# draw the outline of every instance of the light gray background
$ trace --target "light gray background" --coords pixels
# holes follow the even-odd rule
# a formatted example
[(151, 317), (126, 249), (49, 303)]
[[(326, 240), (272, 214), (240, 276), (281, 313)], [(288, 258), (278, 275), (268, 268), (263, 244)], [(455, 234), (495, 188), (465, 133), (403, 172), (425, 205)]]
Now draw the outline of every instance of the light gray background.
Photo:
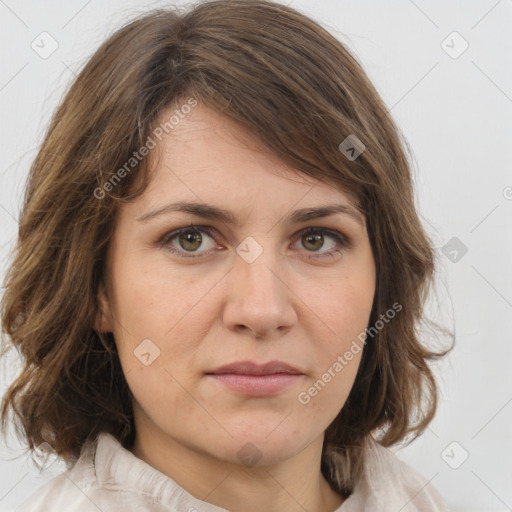
[[(439, 316), (454, 322), (458, 345), (448, 359), (437, 366), (441, 391), (439, 412), (425, 435), (397, 454), (429, 479), (454, 511), (512, 511), (512, 396), (510, 320), (512, 316), (512, 75), (512, 0), (433, 1), (409, 0), (378, 1), (294, 0), (291, 5), (311, 15), (343, 40), (359, 58), (413, 148), (418, 203), (425, 225), (435, 242), (441, 261)], [(17, 218), (27, 172), (47, 123), (63, 92), (87, 58), (106, 37), (129, 18), (151, 7), (170, 5), (166, 2), (111, 0), (25, 1), (0, 0), (0, 150), (1, 158), (0, 219), (0, 272), (3, 277), (7, 256), (17, 233)], [(64, 469), (57, 461), (44, 476), (24, 457), (12, 460), (22, 449), (9, 450), (0, 444), (0, 511), (11, 511), (38, 487)], [(40, 35), (45, 30), (58, 42), (58, 49), (45, 60), (30, 47), (34, 40), (42, 47)], [(0, 394), (18, 369), (14, 360), (11, 367), (1, 365)], [(454, 236), (468, 251), (455, 263), (451, 245), (443, 249)], [(459, 57), (464, 43), (454, 30), (470, 45)], [(10, 447), (18, 446), (13, 438)]]

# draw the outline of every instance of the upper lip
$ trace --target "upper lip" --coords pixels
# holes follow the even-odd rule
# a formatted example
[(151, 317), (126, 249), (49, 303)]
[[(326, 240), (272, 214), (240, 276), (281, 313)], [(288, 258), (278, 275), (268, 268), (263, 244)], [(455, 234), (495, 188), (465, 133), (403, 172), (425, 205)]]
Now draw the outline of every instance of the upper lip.
[(281, 373), (294, 374), (303, 374), (298, 369), (284, 362), (275, 360), (264, 364), (258, 364), (251, 361), (240, 361), (227, 364), (205, 373), (210, 374), (224, 374), (228, 373), (252, 375), (265, 375)]

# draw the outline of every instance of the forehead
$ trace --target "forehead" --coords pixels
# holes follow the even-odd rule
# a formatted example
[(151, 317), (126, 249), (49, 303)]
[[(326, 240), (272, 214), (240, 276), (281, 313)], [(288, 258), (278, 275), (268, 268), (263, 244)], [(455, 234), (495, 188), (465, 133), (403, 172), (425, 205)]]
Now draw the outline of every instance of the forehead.
[[(157, 202), (186, 199), (208, 203), (222, 204), (236, 211), (250, 204), (261, 204), (269, 207), (282, 209), (291, 208), (300, 201), (302, 205), (342, 202), (346, 204), (356, 204), (357, 200), (352, 194), (307, 175), (289, 166), (266, 149), (258, 139), (238, 123), (199, 104), (159, 139), (151, 157), (150, 185), (138, 202), (141, 210)], [(170, 112), (164, 112), (160, 119), (168, 119)]]

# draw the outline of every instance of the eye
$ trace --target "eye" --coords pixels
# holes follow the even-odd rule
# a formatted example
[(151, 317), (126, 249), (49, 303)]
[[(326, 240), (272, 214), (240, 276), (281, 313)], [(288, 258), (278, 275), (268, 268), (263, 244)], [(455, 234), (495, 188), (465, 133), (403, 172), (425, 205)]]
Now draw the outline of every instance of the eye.
[[(166, 234), (160, 241), (161, 245), (171, 252), (185, 258), (196, 258), (202, 256), (206, 251), (201, 251), (198, 255), (192, 253), (196, 252), (203, 245), (204, 235), (205, 235), (213, 240), (213, 230), (206, 226), (197, 226), (191, 225), (191, 226), (179, 229)], [(207, 249), (212, 249), (218, 245), (213, 241)], [(184, 253), (189, 253), (185, 255)]]
[[(203, 256), (215, 248), (222, 249), (213, 239), (213, 229), (207, 226), (191, 225), (189, 226), (175, 230), (164, 235), (159, 242), (160, 246), (182, 258), (197, 258)], [(298, 239), (295, 244), (300, 240), (303, 246), (310, 255), (306, 256), (309, 259), (318, 259), (328, 257), (332, 257), (336, 254), (351, 246), (350, 241), (343, 235), (336, 231), (324, 228), (314, 227), (310, 227), (298, 233)], [(328, 245), (328, 250), (321, 251), (325, 244), (326, 239), (332, 240)], [(203, 244), (209, 237), (210, 243)], [(199, 251), (201, 247), (206, 250)]]
[[(310, 259), (315, 258), (319, 259), (325, 257), (333, 257), (336, 253), (340, 253), (346, 248), (350, 248), (350, 242), (345, 236), (338, 232), (324, 228), (310, 227), (300, 232), (300, 238), (299, 239), (308, 252), (317, 253), (306, 257)], [(324, 251), (319, 251), (324, 247), (326, 238), (331, 239), (330, 248)]]

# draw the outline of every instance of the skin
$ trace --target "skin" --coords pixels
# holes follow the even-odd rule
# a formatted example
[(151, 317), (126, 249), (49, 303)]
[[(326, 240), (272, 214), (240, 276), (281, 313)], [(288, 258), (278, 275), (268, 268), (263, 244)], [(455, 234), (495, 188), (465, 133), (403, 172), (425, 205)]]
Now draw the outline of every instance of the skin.
[[(125, 378), (134, 396), (136, 438), (132, 453), (174, 480), (196, 497), (232, 511), (257, 512), (297, 511), (326, 512), (335, 510), (345, 500), (328, 485), (319, 468), (325, 430), (342, 408), (353, 385), (361, 357), (361, 351), (306, 405), (296, 398), (324, 374), (368, 325), (375, 289), (375, 264), (363, 217), (361, 223), (346, 213), (289, 225), (283, 219), (295, 209), (338, 203), (355, 206), (354, 198), (347, 193), (298, 172), (264, 150), (256, 139), (235, 122), (198, 104), (152, 151), (152, 182), (142, 196), (119, 209), (107, 261), (106, 289), (102, 285), (96, 330), (114, 333)], [(304, 372), (294, 385), (272, 396), (250, 397), (233, 391), (204, 374), (211, 369), (243, 359), (263, 363), (276, 359), (288, 363)], [(168, 213), (140, 223), (138, 217), (168, 203), (184, 200), (203, 202), (230, 210), (239, 222), (239, 227), (181, 212)], [(200, 242), (184, 243), (177, 237), (163, 245), (157, 242), (166, 234), (192, 224), (212, 227), (213, 237), (199, 232)], [(331, 256), (318, 256), (340, 246), (328, 233), (313, 242), (300, 232), (310, 226), (338, 231), (352, 243)], [(264, 251), (250, 264), (236, 252), (236, 248), (250, 235)], [(161, 354), (146, 366), (136, 355), (138, 345), (148, 338)], [(249, 442), (249, 452), (260, 459), (253, 465), (244, 463), (237, 452)], [(169, 246), (185, 256), (170, 253)]]

